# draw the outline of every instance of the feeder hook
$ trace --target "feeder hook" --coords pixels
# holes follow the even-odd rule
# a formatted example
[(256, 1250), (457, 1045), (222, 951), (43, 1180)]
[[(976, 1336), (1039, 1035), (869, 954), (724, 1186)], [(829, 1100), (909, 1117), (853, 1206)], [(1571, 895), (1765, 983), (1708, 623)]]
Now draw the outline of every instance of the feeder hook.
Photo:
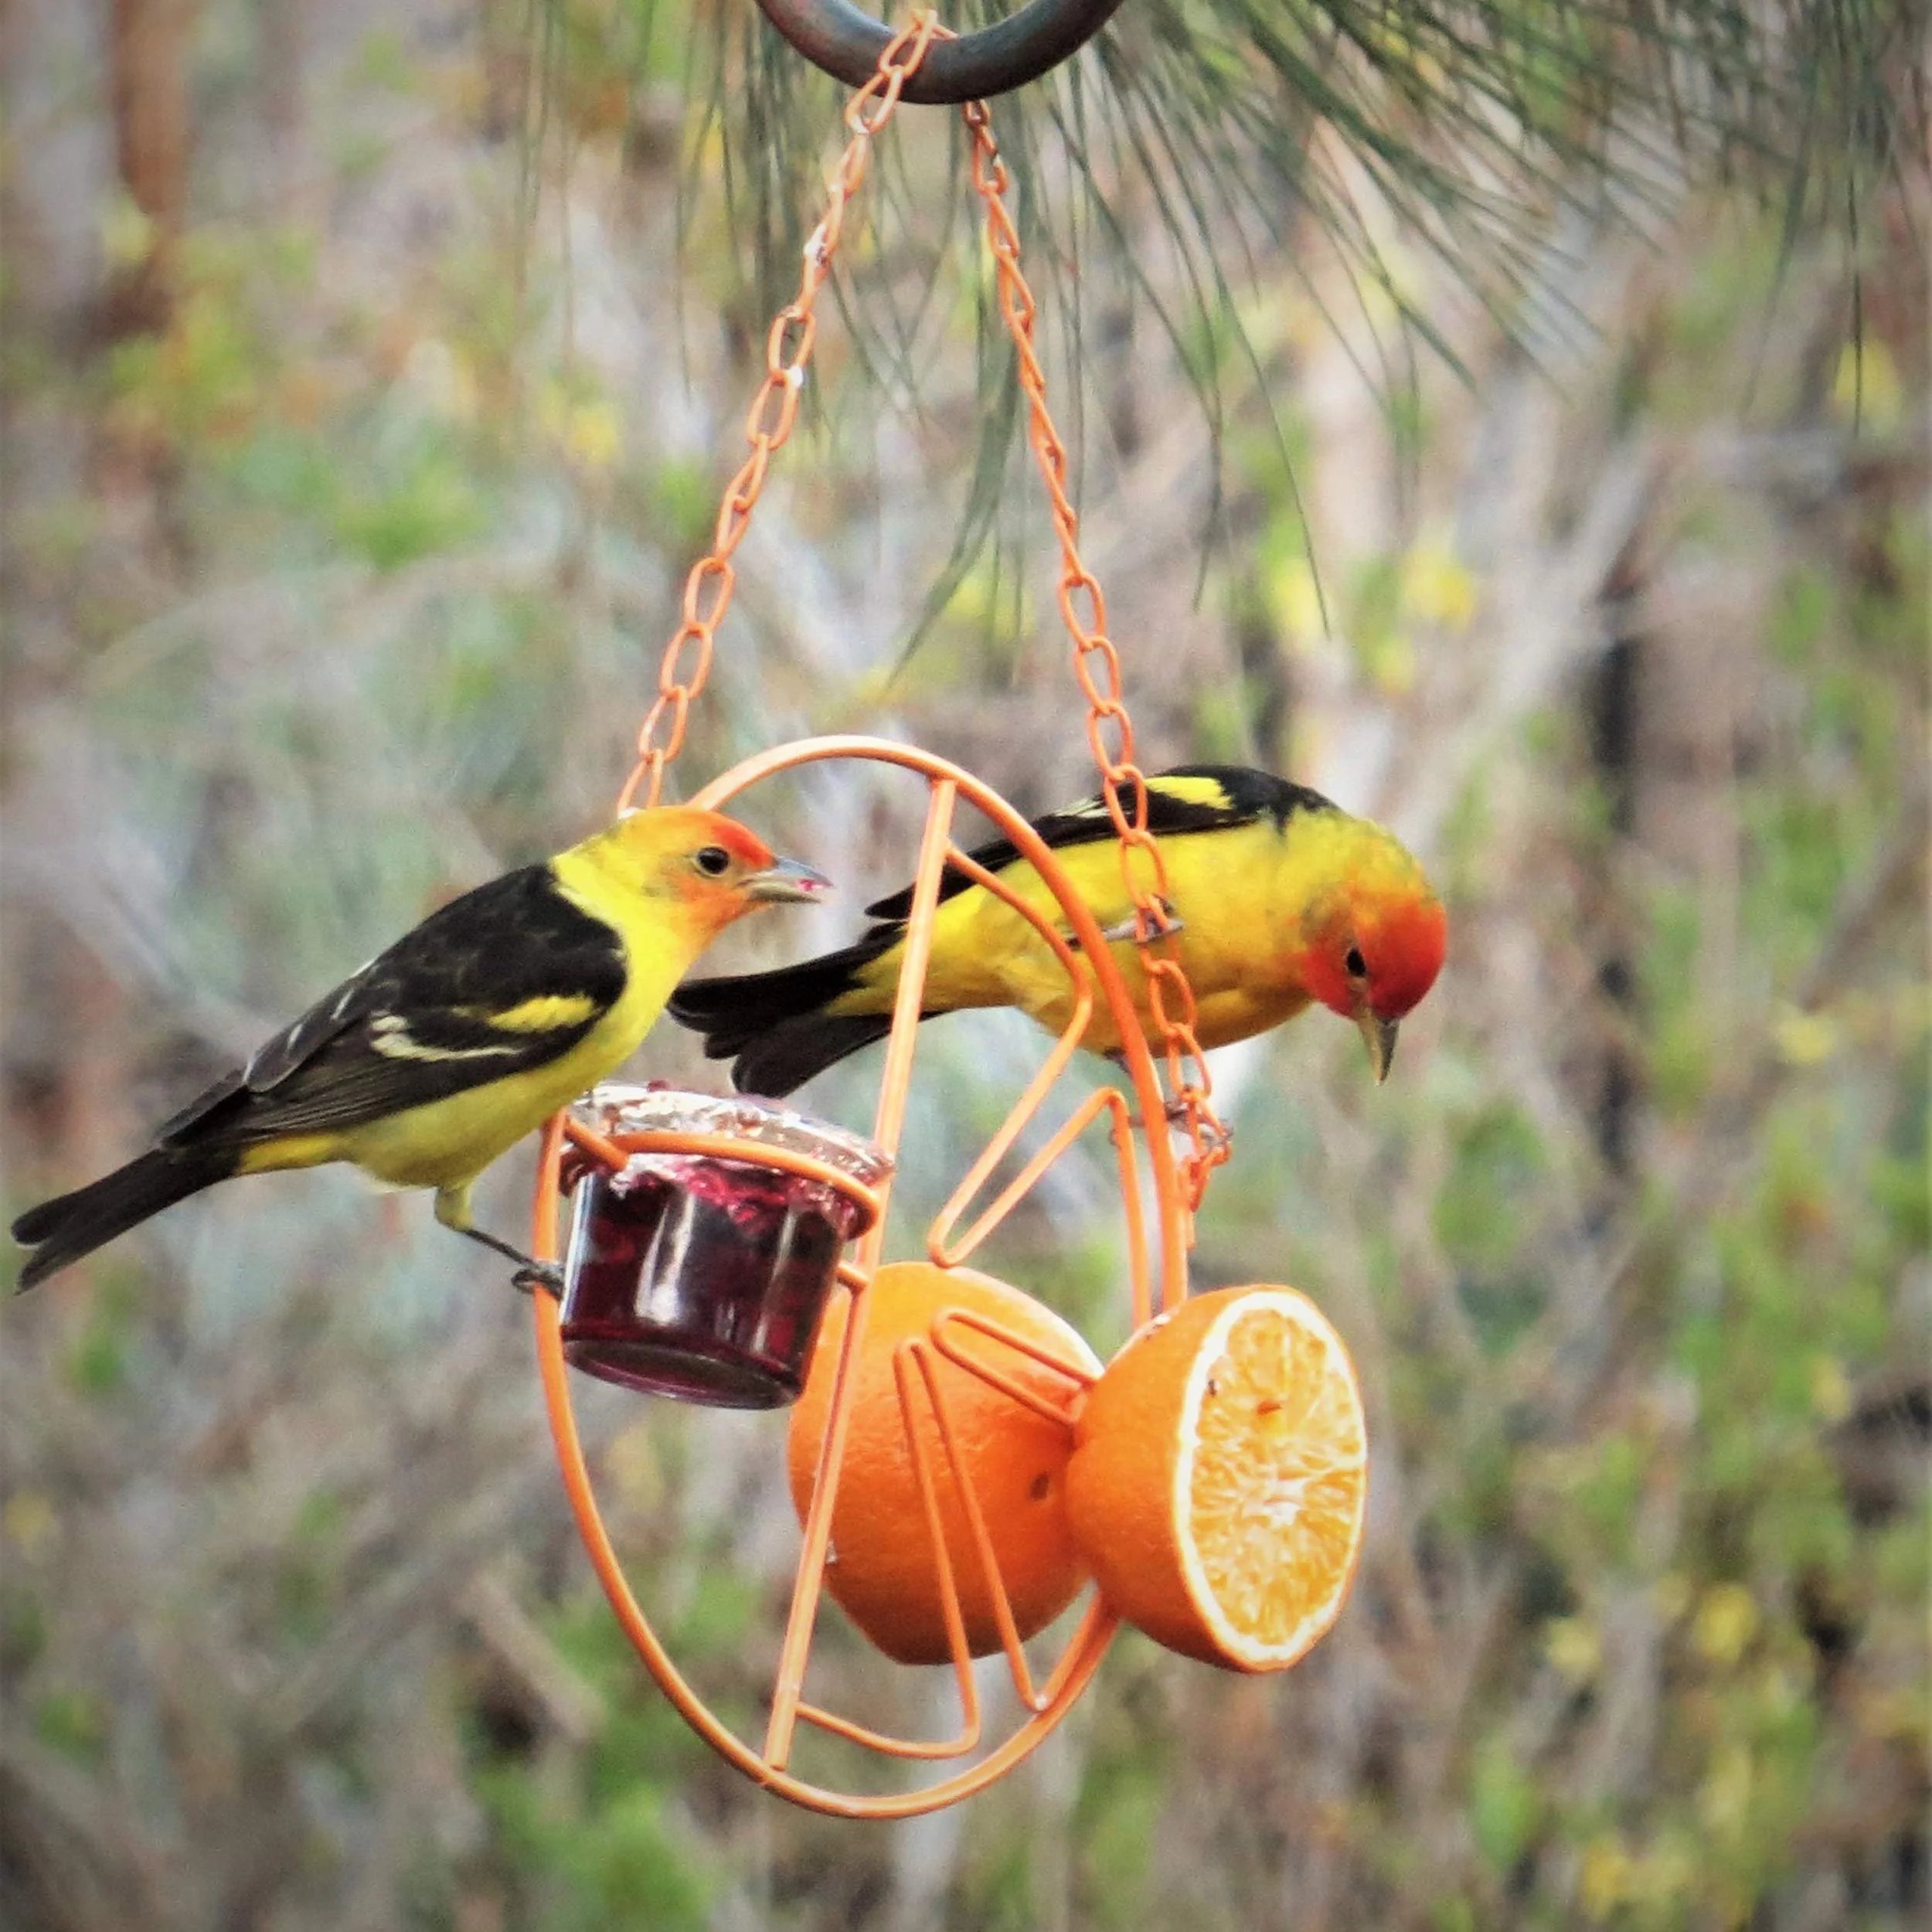
[[(1019, 11), (996, 24), (932, 45), (901, 90), (903, 100), (921, 104), (953, 104), (997, 96), (1037, 79), (1078, 51), (1117, 9), (1121, 0), (1030, 0)], [(766, 18), (791, 46), (815, 66), (851, 87), (862, 87), (876, 70), (879, 56), (892, 37), (890, 29), (848, 0), (757, 0)]]

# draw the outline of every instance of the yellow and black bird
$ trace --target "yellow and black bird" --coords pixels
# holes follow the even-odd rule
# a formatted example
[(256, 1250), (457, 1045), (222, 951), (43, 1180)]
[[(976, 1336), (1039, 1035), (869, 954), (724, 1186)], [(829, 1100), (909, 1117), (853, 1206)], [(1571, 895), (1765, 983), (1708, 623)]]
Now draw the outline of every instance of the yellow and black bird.
[(470, 1190), (478, 1174), (510, 1146), (630, 1056), (658, 1016), (673, 986), (719, 931), (763, 903), (817, 900), (830, 883), (812, 867), (780, 858), (740, 823), (710, 811), (664, 807), (634, 812), (546, 862), (509, 872), (440, 907), (165, 1124), (149, 1151), (104, 1179), (23, 1213), (12, 1225), (15, 1239), (33, 1249), (19, 1277), (23, 1291), (185, 1196), (237, 1175), (347, 1162), (389, 1185), (434, 1189), (437, 1219), (532, 1270), (528, 1257), (471, 1223)]
[[(1420, 865), (1390, 833), (1311, 791), (1255, 769), (1191, 764), (1148, 778), (1148, 827), (1160, 838), (1181, 958), (1199, 1005), (1198, 1036), (1206, 1046), (1223, 1046), (1274, 1027), (1318, 1001), (1362, 1030), (1378, 1081), (1387, 1074), (1400, 1022), (1432, 986), (1445, 955), (1446, 915)], [(672, 1017), (702, 1034), (709, 1057), (731, 1060), (739, 1090), (779, 1096), (889, 1031), (911, 898), (908, 889), (869, 907), (876, 926), (845, 950), (774, 971), (687, 982), (669, 1000)], [(921, 1019), (967, 1008), (1015, 1006), (1055, 1032), (1067, 1024), (1074, 995), (1067, 976), (1042, 937), (1020, 915), (956, 869), (943, 876)], [(1107, 937), (1145, 1026), (1148, 998), (1110, 815), (1098, 798), (1033, 821)], [(1053, 914), (1055, 902), (1036, 872), (1002, 838), (971, 854), (1029, 903)], [(1097, 1007), (1082, 1043), (1097, 1053), (1115, 1051), (1120, 1039), (1104, 1008)]]

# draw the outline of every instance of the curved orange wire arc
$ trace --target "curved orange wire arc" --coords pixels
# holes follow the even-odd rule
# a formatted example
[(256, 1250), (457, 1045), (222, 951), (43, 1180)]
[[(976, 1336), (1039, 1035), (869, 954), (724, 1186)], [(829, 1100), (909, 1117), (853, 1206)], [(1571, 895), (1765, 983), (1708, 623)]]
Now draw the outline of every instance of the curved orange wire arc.
[[(945, 1359), (1047, 1420), (1071, 1431), (1077, 1421), (1079, 1409), (1097, 1377), (1086, 1367), (1001, 1322), (971, 1309), (954, 1308), (942, 1310), (931, 1325), (929, 1337), (933, 1349)], [(1052, 1403), (1032, 1389), (965, 1351), (961, 1343), (948, 1335), (949, 1328), (963, 1328), (999, 1343), (1063, 1378), (1071, 1385), (1066, 1402)]]
[[(804, 1542), (780, 1658), (766, 1743), (767, 1760), (781, 1768), (788, 1760), (830, 1542), (832, 1520), (850, 1417), (852, 1374), (859, 1357), (869, 1301), (862, 1291), (855, 1295), (845, 1326), (804, 1529)], [(903, 1121), (932, 938), (933, 917), (957, 791), (949, 776), (932, 778), (926, 825), (922, 835), (872, 1138), (896, 1162)], [(861, 1239), (855, 1265), (868, 1281), (876, 1270), (883, 1250), (883, 1219)], [(889, 1202), (892, 1175), (881, 1182), (882, 1198)]]
[[(894, 1739), (804, 1700), (804, 1681), (819, 1599), (870, 1280), (883, 1250), (890, 1177), (872, 1191), (879, 1211), (839, 1274), (852, 1295), (764, 1744), (756, 1749), (723, 1726), (679, 1671), (638, 1604), (601, 1520), (576, 1424), (555, 1301), (539, 1295), (533, 1315), (546, 1407), (570, 1505), (597, 1576), (627, 1635), (676, 1709), (713, 1747), (756, 1781), (805, 1808), (849, 1818), (903, 1818), (950, 1804), (994, 1781), (1033, 1750), (1084, 1689), (1118, 1624), (1114, 1614), (1094, 1599), (1044, 1681), (1035, 1685), (977, 1496), (964, 1475), (951, 1413), (934, 1367), (944, 1359), (1070, 1427), (1089, 1377), (1083, 1368), (967, 1310), (951, 1310), (894, 1355), (900, 1406), (913, 1451), (963, 1721), (959, 1734), (945, 1740)], [(705, 786), (692, 803), (713, 809), (779, 770), (828, 760), (854, 758), (899, 767), (926, 779), (930, 794), (873, 1138), (895, 1155), (905, 1117), (934, 913), (948, 863), (980, 872), (950, 837), (955, 802), (962, 797), (986, 815), (1039, 872), (1072, 934), (1070, 943), (1044, 913), (1018, 905), (1072, 972), (1079, 1011), (1104, 1005), (1123, 1043), (1121, 1060), (1143, 1120), (1163, 1121), (1165, 1102), (1131, 995), (1097, 923), (1054, 855), (1022, 816), (983, 782), (931, 753), (855, 735), (812, 740), (758, 753)], [(913, 1415), (919, 1399), (930, 1406), (966, 1518), (974, 1560), (988, 1581), (1001, 1645), (1026, 1717), (987, 1754), (940, 1782), (896, 1794), (853, 1794), (807, 1782), (788, 1768), (798, 1720), (883, 1754), (918, 1762), (961, 1757), (979, 1747), (985, 1729), (928, 1445)], [(970, 1229), (962, 1246), (984, 1238), (1086, 1126), (1110, 1113), (1128, 1218), (1134, 1325), (1149, 1317), (1157, 1301), (1124, 1098), (1111, 1087), (1089, 1097)], [(631, 1136), (614, 1141), (573, 1121), (546, 1134), (532, 1228), (533, 1252), (548, 1259), (558, 1253), (558, 1183), (565, 1133), (587, 1158), (618, 1162), (636, 1140), (681, 1150), (722, 1138), (724, 1151), (757, 1159), (781, 1152), (719, 1137)], [(1186, 1226), (1172, 1145), (1158, 1131), (1145, 1141), (1158, 1215), (1158, 1306), (1173, 1306), (1186, 1294)], [(929, 1247), (959, 1216), (1036, 1111), (1053, 1080), (1035, 1078), (934, 1226)], [(1057, 1371), (1070, 1384), (1066, 1409), (1043, 1408), (1039, 1397), (961, 1338), (975, 1333)], [(1079, 1036), (1061, 1035), (1047, 1056), (1055, 1072), (1072, 1056)]]

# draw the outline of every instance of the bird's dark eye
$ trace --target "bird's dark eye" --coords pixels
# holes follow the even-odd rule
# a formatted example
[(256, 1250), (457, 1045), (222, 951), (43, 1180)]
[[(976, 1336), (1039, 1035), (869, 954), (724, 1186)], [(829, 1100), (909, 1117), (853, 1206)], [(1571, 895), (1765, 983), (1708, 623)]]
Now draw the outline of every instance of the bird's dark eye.
[(1351, 946), (1345, 957), (1345, 970), (1352, 978), (1366, 978), (1367, 973), (1366, 962), (1359, 947)]
[(713, 845), (700, 849), (695, 855), (694, 862), (698, 870), (706, 876), (716, 878), (721, 876), (729, 869), (732, 861), (730, 853), (723, 847)]

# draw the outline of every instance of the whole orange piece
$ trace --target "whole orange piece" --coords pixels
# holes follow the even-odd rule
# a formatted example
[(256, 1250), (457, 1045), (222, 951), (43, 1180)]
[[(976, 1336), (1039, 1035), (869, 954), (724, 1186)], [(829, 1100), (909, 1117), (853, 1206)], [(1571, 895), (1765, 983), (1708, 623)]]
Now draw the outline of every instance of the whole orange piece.
[(1347, 1595), (1361, 1547), (1366, 1495), (1366, 1430), (1359, 1387), (1345, 1345), (1311, 1301), (1291, 1288), (1257, 1286), (1226, 1289), (1191, 1298), (1131, 1338), (1094, 1387), (1081, 1413), (1066, 1480), (1070, 1522), (1104, 1600), (1128, 1621), (1168, 1648), (1226, 1668), (1254, 1672), (1283, 1668), (1298, 1660), (1332, 1624)]
[[(911, 1420), (930, 1474), (969, 1653), (985, 1655), (1002, 1647), (994, 1592), (976, 1546), (961, 1481), (970, 1483), (1022, 1640), (1050, 1623), (1077, 1595), (1088, 1573), (1068, 1527), (1065, 1485), (1073, 1430), (939, 1354), (930, 1345), (934, 1322), (949, 1309), (969, 1312), (1019, 1335), (1090, 1378), (1100, 1366), (1083, 1338), (1059, 1316), (1016, 1288), (968, 1270), (909, 1261), (882, 1267), (864, 1291), (866, 1315), (832, 1529), (825, 1587), (864, 1634), (886, 1655), (905, 1663), (943, 1663), (950, 1655), (938, 1563), (921, 1495), (895, 1361), (905, 1349), (922, 1353), (947, 1407), (957, 1466), (940, 1433), (924, 1376), (909, 1357)], [(802, 1523), (810, 1503), (851, 1301), (842, 1296), (828, 1310), (789, 1428), (787, 1459), (791, 1496)], [(966, 1355), (1069, 1414), (1080, 1383), (1036, 1361), (1009, 1344), (958, 1323), (945, 1330)]]

